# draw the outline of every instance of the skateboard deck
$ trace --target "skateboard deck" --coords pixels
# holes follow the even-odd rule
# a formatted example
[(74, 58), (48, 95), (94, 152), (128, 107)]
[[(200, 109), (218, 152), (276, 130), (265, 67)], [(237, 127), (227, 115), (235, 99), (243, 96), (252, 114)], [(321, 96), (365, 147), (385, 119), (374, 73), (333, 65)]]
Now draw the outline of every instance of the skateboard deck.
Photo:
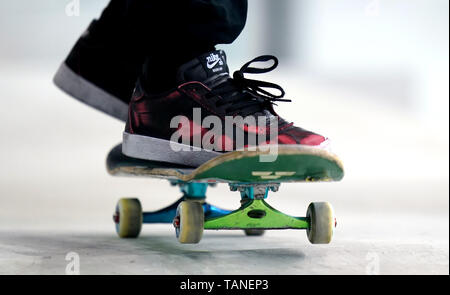
[(143, 160), (128, 157), (122, 154), (120, 144), (111, 150), (107, 158), (107, 170), (111, 175), (124, 176), (141, 176), (189, 182), (261, 183), (280, 182), (325, 181), (336, 181), (341, 180), (344, 174), (342, 162), (334, 155), (324, 150), (308, 147), (287, 146), (278, 148), (275, 162), (262, 162), (260, 156), (267, 156), (268, 151), (238, 151), (230, 152), (212, 159), (196, 168), (174, 164)]
[[(243, 229), (248, 236), (262, 235), (266, 229), (306, 229), (308, 238), (312, 244), (322, 244), (330, 242), (336, 222), (331, 204), (324, 202), (314, 202), (309, 205), (306, 217), (296, 217), (285, 214), (271, 207), (266, 201), (269, 191), (277, 192), (281, 182), (338, 181), (343, 178), (344, 172), (341, 161), (333, 154), (316, 148), (301, 146), (279, 146), (275, 157), (270, 156), (268, 151), (259, 150), (253, 151), (233, 151), (216, 157), (197, 167), (191, 167), (174, 164), (143, 160), (128, 157), (122, 154), (122, 149), (120, 143), (109, 152), (106, 163), (108, 172), (114, 176), (136, 176), (165, 179), (180, 187), (183, 196), (173, 204), (155, 212), (143, 212), (140, 201), (134, 198), (121, 198), (117, 204), (113, 218), (118, 235), (122, 238), (135, 238), (139, 236), (142, 224), (155, 223), (172, 223), (179, 243), (199, 243), (205, 229), (215, 230), (224, 229)], [(231, 191), (239, 191), (242, 205), (236, 210), (226, 210), (218, 208), (205, 202), (207, 187), (217, 183), (228, 183)]]

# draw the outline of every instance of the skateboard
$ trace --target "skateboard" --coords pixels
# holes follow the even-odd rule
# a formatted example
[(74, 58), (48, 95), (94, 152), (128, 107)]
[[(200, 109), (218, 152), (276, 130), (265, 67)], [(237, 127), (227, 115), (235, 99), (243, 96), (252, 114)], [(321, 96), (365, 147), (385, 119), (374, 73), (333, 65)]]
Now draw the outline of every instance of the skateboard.
[[(117, 233), (122, 238), (138, 238), (143, 224), (162, 223), (172, 223), (175, 229), (175, 235), (180, 243), (199, 243), (202, 238), (204, 230), (244, 230), (248, 236), (258, 236), (270, 229), (305, 229), (310, 242), (314, 244), (326, 244), (331, 241), (336, 222), (332, 206), (327, 202), (314, 202), (309, 205), (305, 217), (290, 216), (275, 209), (266, 202), (270, 191), (277, 192), (283, 182), (305, 182), (338, 181), (344, 177), (343, 165), (335, 155), (327, 151), (305, 146), (280, 146), (277, 151), (276, 159), (271, 161), (261, 161), (262, 157), (268, 155), (269, 151), (235, 151), (224, 154), (210, 160), (198, 167), (192, 167), (132, 158), (122, 155), (120, 143), (109, 152), (106, 162), (108, 172), (114, 176), (148, 177), (168, 180), (171, 184), (180, 188), (182, 197), (170, 206), (154, 212), (144, 212), (138, 198), (123, 198), (118, 201), (113, 217)], [(219, 183), (227, 183), (231, 191), (240, 193), (240, 207), (235, 210), (225, 210), (205, 202), (207, 189)]]

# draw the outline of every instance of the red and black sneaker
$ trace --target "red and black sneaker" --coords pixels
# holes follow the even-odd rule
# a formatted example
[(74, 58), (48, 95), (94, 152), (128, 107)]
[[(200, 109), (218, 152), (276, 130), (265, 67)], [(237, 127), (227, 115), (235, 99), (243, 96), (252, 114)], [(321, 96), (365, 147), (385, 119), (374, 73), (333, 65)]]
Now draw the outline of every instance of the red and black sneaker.
[[(176, 80), (179, 86), (164, 93), (155, 94), (149, 92), (142, 76), (138, 81), (129, 106), (129, 115), (123, 138), (122, 150), (125, 155), (136, 158), (197, 166), (212, 158), (225, 152), (242, 149), (247, 149), (265, 144), (286, 145), (306, 145), (324, 149), (328, 144), (327, 138), (295, 126), (279, 117), (273, 109), (273, 103), (277, 101), (290, 101), (283, 98), (284, 92), (280, 86), (272, 83), (244, 78), (245, 73), (253, 74), (264, 73), (275, 69), (279, 63), (275, 56), (261, 56), (247, 63), (230, 78), (224, 51), (217, 50), (198, 57), (178, 68)], [(273, 60), (273, 65), (268, 68), (255, 68), (250, 65), (255, 62), (267, 62)], [(276, 95), (268, 91), (271, 88), (280, 92)]]

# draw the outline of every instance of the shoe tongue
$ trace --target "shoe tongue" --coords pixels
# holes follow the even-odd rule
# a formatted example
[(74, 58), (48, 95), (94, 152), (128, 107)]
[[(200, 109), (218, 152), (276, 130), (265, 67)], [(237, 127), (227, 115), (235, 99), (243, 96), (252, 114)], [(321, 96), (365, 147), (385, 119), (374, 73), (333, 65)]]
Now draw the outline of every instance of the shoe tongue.
[(225, 73), (229, 75), (229, 70), (226, 61), (226, 56), (224, 51), (220, 50), (216, 50), (200, 56), (182, 65), (179, 69), (177, 75), (177, 82), (180, 84), (187, 82), (194, 81), (204, 82), (206, 80), (214, 76)]

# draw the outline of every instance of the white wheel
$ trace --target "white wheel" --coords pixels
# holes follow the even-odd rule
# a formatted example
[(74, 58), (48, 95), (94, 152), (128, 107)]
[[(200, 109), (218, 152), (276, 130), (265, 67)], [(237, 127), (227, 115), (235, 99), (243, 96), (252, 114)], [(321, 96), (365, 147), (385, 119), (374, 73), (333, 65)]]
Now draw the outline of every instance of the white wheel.
[(307, 230), (307, 234), (309, 241), (313, 244), (326, 244), (330, 243), (332, 238), (335, 226), (335, 221), (334, 212), (332, 207), (330, 203), (326, 202), (315, 202), (310, 204), (307, 210), (307, 217), (309, 220), (309, 226)]
[(116, 226), (116, 231), (120, 238), (134, 238), (138, 237), (141, 230), (143, 219), (142, 207), (140, 201), (137, 199), (133, 199), (123, 198), (118, 201), (116, 206), (116, 210), (113, 216), (114, 221)]
[(183, 201), (178, 205), (175, 218), (174, 219), (174, 225), (176, 233), (177, 240), (181, 243), (190, 243), (192, 244), (199, 243), (202, 237), (204, 228), (204, 214), (203, 207), (201, 202), (191, 201)]

